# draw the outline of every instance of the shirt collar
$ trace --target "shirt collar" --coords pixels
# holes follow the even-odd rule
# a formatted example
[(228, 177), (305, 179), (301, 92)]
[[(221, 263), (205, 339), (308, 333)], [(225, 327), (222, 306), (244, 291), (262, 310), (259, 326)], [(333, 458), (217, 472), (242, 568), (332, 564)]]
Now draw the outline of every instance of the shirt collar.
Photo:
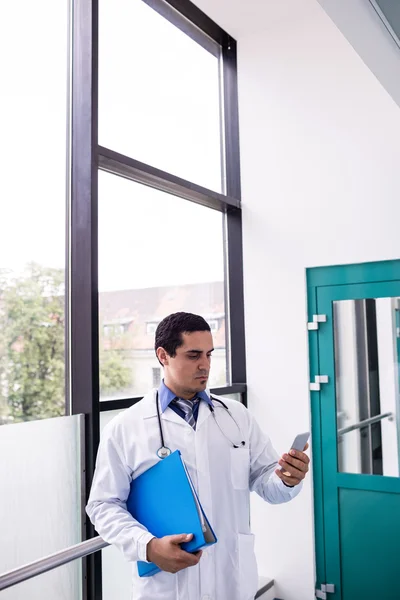
[[(158, 390), (159, 398), (160, 402), (161, 412), (164, 413), (167, 408), (172, 401), (176, 398), (176, 394), (174, 394), (165, 384), (163, 379)], [(196, 397), (200, 398), (200, 400), (203, 400), (208, 404), (212, 406), (212, 402), (207, 392), (203, 391), (196, 394)]]

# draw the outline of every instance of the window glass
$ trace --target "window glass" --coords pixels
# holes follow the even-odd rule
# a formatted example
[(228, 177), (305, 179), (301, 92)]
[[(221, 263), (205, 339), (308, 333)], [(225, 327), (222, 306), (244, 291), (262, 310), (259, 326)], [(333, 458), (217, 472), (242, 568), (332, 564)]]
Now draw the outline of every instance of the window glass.
[[(1, 483), (0, 506), (1, 524), (0, 547), (0, 574), (82, 542), (82, 495), (81, 482), (84, 475), (84, 450), (82, 443), (84, 432), (84, 422), (82, 414), (2, 426), (0, 430), (0, 479)], [(19, 585), (2, 591), (1, 600), (33, 600), (68, 599), (79, 600), (82, 587), (82, 574), (80, 561), (74, 561), (70, 567), (51, 571), (45, 579), (35, 577)]]
[(107, 173), (99, 172), (99, 269), (100, 373), (101, 395), (102, 400), (142, 395), (157, 384), (163, 373), (154, 351), (155, 331), (158, 324), (168, 314), (180, 311), (191, 312), (202, 315), (212, 326), (215, 350), (213, 354), (210, 382), (211, 388), (227, 384), (227, 369), (225, 327), (223, 215), (219, 212)]
[(99, 143), (111, 149), (216, 191), (222, 192), (220, 105), (220, 89), (219, 58), (200, 45), (141, 0), (99, 0)]
[(2, 76), (0, 99), (1, 162), (0, 195), (0, 425), (65, 414), (64, 368), (64, 335), (65, 321), (64, 296), (66, 164), (67, 68), (68, 11), (66, 2), (24, 0), (3, 3), (0, 14), (0, 48)]

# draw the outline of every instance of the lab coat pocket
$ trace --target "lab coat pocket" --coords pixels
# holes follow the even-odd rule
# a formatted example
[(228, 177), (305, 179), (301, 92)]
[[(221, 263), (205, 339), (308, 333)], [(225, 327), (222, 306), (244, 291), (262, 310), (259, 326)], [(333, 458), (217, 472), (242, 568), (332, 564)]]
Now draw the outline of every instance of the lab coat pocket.
[(249, 489), (249, 475), (250, 457), (248, 448), (231, 448), (230, 453), (231, 451), (230, 459), (231, 457), (231, 476), (232, 484), (235, 489)]
[(254, 534), (238, 534), (239, 567), (240, 593), (240, 600), (249, 600), (254, 598), (258, 588), (258, 575), (256, 559), (254, 549)]

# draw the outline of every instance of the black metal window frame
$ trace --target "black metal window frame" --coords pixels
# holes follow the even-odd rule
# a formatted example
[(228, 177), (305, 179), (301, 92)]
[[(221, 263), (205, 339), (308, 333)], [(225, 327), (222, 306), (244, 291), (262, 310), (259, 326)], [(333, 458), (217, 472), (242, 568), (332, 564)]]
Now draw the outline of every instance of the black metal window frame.
[[(212, 390), (220, 394), (240, 393), (246, 405), (246, 377), (241, 204), (237, 75), (237, 42), (193, 4), (188, 0), (142, 0), (209, 51), (222, 53), (222, 81), (224, 148), (225, 194), (217, 193), (98, 144), (98, 0), (71, 0), (70, 21), (70, 104), (68, 172), (69, 184), (68, 194), (67, 311), (66, 351), (68, 356), (67, 383), (69, 413), (85, 415), (86, 498), (93, 477), (96, 454), (100, 436), (100, 411), (123, 409), (139, 401), (139, 397), (100, 402), (99, 375), (98, 243), (98, 173), (100, 169), (215, 209), (225, 214), (224, 240), (225, 244), (225, 291), (227, 335), (226, 345), (231, 377), (230, 385)], [(87, 557), (84, 567), (84, 597), (90, 600), (102, 600), (101, 552)], [(88, 519), (85, 524), (86, 539), (96, 535)]]

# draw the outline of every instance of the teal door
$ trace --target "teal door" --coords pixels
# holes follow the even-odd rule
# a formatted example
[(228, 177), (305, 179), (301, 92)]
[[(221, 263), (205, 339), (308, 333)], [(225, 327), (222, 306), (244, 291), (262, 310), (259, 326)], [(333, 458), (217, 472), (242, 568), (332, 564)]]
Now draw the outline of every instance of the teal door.
[[(376, 281), (378, 273), (373, 278), (367, 264), (362, 277), (359, 268), (353, 267), (355, 277), (351, 278), (351, 267), (332, 268), (334, 285), (329, 285), (326, 271), (321, 285), (312, 286), (309, 306), (319, 317), (318, 329), (310, 331), (311, 369), (311, 404), (312, 408), (315, 487), (317, 566), (317, 597), (341, 600), (400, 600), (400, 443), (399, 376), (400, 324), (399, 320), (400, 298), (399, 262), (383, 263), (391, 266), (389, 281)], [(344, 270), (347, 282), (353, 279), (359, 283), (342, 283), (340, 269)], [(392, 279), (394, 271), (399, 279)]]

